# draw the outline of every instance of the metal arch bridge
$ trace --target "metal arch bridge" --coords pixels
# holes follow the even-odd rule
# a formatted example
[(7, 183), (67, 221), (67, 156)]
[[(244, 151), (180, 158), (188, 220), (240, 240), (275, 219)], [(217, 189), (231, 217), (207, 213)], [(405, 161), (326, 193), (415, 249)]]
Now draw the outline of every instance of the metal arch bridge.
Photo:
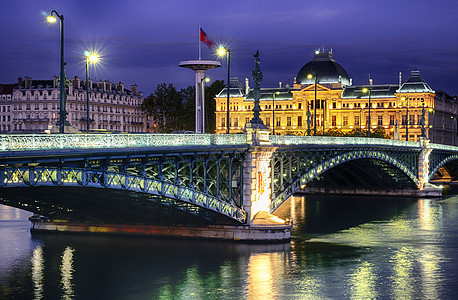
[[(0, 203), (18, 207), (44, 215), (52, 214), (56, 217), (69, 218), (80, 208), (74, 203), (43, 203), (29, 194), (24, 196), (25, 187), (31, 187), (35, 193), (55, 187), (63, 187), (73, 191), (80, 188), (105, 189), (130, 195), (136, 202), (148, 203), (168, 209), (174, 213), (183, 212), (214, 223), (248, 224), (254, 212), (249, 209), (254, 194), (259, 193), (260, 184), (252, 174), (257, 174), (256, 162), (247, 163), (254, 147), (262, 152), (264, 147), (270, 162), (268, 178), (269, 209), (271, 213), (304, 185), (345, 183), (350, 185), (356, 181), (362, 185), (372, 175), (374, 182), (387, 182), (399, 188), (412, 188), (421, 189), (439, 169), (458, 160), (458, 147), (431, 144), (367, 138), (328, 137), (268, 136), (268, 143), (253, 145), (246, 134), (227, 135), (195, 134), (174, 135), (164, 134), (65, 134), (61, 135), (0, 135)], [(11, 200), (9, 194), (21, 195), (19, 202)], [(115, 200), (107, 199), (107, 206)]]

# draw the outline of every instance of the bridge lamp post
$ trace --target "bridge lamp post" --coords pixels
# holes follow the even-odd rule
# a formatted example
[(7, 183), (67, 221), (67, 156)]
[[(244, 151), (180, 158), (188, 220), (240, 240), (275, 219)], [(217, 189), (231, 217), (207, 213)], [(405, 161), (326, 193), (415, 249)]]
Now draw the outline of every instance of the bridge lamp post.
[[(429, 111), (433, 116), (433, 122), (431, 138), (433, 144), (434, 142), (435, 133), (436, 127), (436, 121), (435, 110), (434, 108), (430, 108)], [(431, 132), (431, 127), (428, 117), (428, 124), (429, 132), (430, 134)], [(427, 135), (430, 136), (429, 134)]]
[(371, 90), (367, 88), (363, 88), (362, 91), (364, 93), (368, 93), (368, 107), (369, 105), (368, 112), (368, 137), (371, 137)]
[(317, 75), (315, 74), (309, 74), (308, 73), (307, 78), (310, 79), (314, 78), (314, 136), (318, 135), (317, 134), (316, 116), (317, 108)]
[(275, 128), (276, 124), (275, 117), (275, 98), (276, 96), (274, 95), (279, 95), (280, 93), (281, 92), (277, 91), (272, 93), (273, 97), (272, 110), (272, 135), (275, 135)]
[(56, 10), (52, 10), (51, 14), (47, 18), (48, 23), (54, 23), (57, 21), (56, 16), (60, 21), (60, 57), (60, 93), (59, 97), (60, 101), (59, 129), (59, 133), (64, 133), (64, 128), (66, 121), (65, 96), (65, 77), (64, 64), (65, 66), (64, 59), (64, 19), (63, 15), (58, 14)]
[(456, 117), (451, 116), (451, 117), (453, 120), (454, 121), (453, 126), (453, 146), (455, 146), (456, 142), (456, 133), (457, 125), (457, 121)]
[(226, 55), (227, 63), (227, 113), (226, 117), (227, 119), (227, 123), (226, 127), (227, 127), (226, 133), (229, 134), (230, 126), (230, 116), (229, 112), (230, 106), (230, 51), (231, 50), (226, 47), (220, 46), (217, 51), (218, 56), (222, 57), (222, 56)]
[(205, 88), (204, 86), (205, 82), (210, 82), (210, 78), (207, 76), (203, 76), (205, 77), (201, 78), (201, 112), (200, 117), (201, 133), (205, 133), (204, 118), (205, 113), (204, 104), (205, 99), (204, 96), (204, 92)]
[(361, 138), (362, 134), (362, 113), (364, 110), (365, 109), (360, 109), (359, 123), (360, 133), (359, 135)]
[(409, 107), (409, 98), (403, 97), (402, 96), (401, 100), (406, 101), (406, 141), (410, 140), (409, 139), (408, 133), (409, 121), (408, 109)]
[(98, 57), (95, 53), (87, 51), (84, 52), (86, 59), (86, 126), (87, 124), (86, 129), (88, 133), (90, 129), (89, 104), (89, 63), (97, 63), (99, 58)]

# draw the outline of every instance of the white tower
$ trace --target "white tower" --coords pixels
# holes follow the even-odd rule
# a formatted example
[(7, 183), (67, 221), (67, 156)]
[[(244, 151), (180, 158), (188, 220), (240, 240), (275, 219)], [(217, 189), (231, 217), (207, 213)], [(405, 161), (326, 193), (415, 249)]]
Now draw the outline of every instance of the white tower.
[(187, 68), (195, 71), (195, 92), (196, 96), (195, 131), (197, 133), (205, 133), (205, 112), (204, 101), (205, 97), (204, 93), (204, 89), (202, 89), (202, 82), (205, 76), (205, 71), (217, 67), (221, 67), (221, 63), (219, 61), (201, 60), (187, 60), (179, 63), (179, 67)]

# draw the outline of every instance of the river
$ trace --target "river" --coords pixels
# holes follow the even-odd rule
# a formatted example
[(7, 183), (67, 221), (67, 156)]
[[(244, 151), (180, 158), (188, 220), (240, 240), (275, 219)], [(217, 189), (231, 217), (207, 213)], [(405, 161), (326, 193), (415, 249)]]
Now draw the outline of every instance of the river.
[(0, 205), (0, 299), (392, 299), (458, 299), (458, 196), (452, 195), (437, 199), (381, 198), (307, 195), (294, 197), (283, 204), (275, 214), (280, 217), (294, 219), (291, 243), (268, 245), (239, 244), (230, 242), (134, 237), (55, 234), (29, 234), (29, 213)]

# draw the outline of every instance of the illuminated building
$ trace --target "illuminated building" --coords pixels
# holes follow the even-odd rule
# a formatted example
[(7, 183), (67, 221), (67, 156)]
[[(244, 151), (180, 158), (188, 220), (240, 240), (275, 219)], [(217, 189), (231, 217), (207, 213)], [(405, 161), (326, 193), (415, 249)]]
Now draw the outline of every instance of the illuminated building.
[[(42, 133), (46, 130), (55, 131), (59, 112), (59, 87), (56, 76), (51, 80), (33, 80), (29, 76), (24, 79), (18, 77), (18, 83), (14, 84), (0, 85), (4, 87), (4, 91), (0, 93), (0, 119), (6, 122), (0, 121), (0, 128), (2, 132), (13, 133)], [(93, 82), (89, 79), (90, 126), (91, 130), (99, 130), (129, 132), (147, 132), (147, 116), (141, 109), (143, 98), (142, 92), (138, 92), (136, 85), (131, 85), (130, 90), (126, 89), (121, 81), (117, 84), (107, 81)], [(86, 131), (86, 82), (75, 76), (70, 82), (67, 92), (66, 109), (68, 113), (67, 120), (74, 129), (68, 132)]]
[[(327, 134), (349, 133), (365, 135), (369, 124), (369, 96), (371, 104), (370, 117), (372, 131), (379, 128), (392, 138), (406, 140), (406, 132), (410, 141), (417, 141), (421, 134), (422, 104), (425, 109), (425, 135), (434, 143), (452, 144), (454, 140), (453, 135), (456, 134), (457, 102), (455, 98), (442, 91), (434, 91), (422, 77), (419, 71), (412, 71), (407, 80), (402, 81), (400, 73), (398, 84), (373, 85), (371, 79), (368, 85), (354, 85), (343, 67), (334, 60), (332, 51), (318, 50), (311, 61), (304, 65), (299, 71), (292, 86), (288, 85), (261, 89), (261, 118), (272, 130), (275, 125), (275, 134), (286, 134), (307, 135), (307, 129), (310, 128), (310, 135), (314, 134), (315, 111), (317, 135), (321, 135), (324, 129)], [(242, 132), (246, 123), (252, 118), (253, 96), (247, 80), (244, 88), (236, 78), (232, 78), (230, 98), (230, 133)], [(216, 133), (226, 133), (226, 87), (216, 97)], [(315, 88), (315, 78), (317, 83)]]

